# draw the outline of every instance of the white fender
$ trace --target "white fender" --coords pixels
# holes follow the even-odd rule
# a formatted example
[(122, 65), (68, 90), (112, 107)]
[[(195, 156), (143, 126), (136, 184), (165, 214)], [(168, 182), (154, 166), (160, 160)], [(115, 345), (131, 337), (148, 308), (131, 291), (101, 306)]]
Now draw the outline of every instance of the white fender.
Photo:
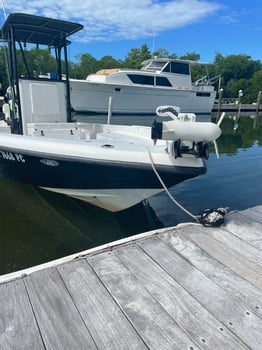
[(10, 118), (10, 105), (8, 103), (4, 103), (2, 106), (2, 112), (3, 112), (5, 116), (5, 120), (9, 120)]

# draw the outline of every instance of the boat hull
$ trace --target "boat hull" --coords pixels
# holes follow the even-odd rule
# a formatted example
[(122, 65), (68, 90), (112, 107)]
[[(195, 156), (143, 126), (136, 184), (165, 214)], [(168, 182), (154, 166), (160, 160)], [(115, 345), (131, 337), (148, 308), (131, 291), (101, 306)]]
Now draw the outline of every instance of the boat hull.
[(75, 80), (70, 80), (71, 96), (71, 104), (76, 113), (99, 113), (104, 114), (108, 113), (109, 107), (109, 98), (112, 97), (112, 114), (122, 114), (133, 115), (138, 114), (151, 115), (155, 115), (156, 108), (160, 105), (176, 105), (180, 107), (182, 112), (200, 114), (210, 114), (212, 110), (215, 99), (216, 91), (207, 91), (203, 86), (203, 91), (199, 91), (186, 89), (162, 88), (139, 86), (132, 86), (116, 84), (95, 83), (83, 80)]
[[(0, 149), (0, 168), (1, 176), (31, 185), (44, 188), (51, 191), (68, 195), (88, 202), (111, 211), (119, 211), (128, 208), (153, 195), (164, 190), (155, 174), (150, 163), (146, 164), (127, 162), (104, 160), (87, 159), (50, 154), (37, 153), (37, 151), (19, 150), (9, 147), (7, 148), (2, 146)], [(203, 162), (203, 166), (190, 167), (184, 166), (158, 165), (157, 170), (166, 186), (170, 187), (186, 180), (205, 173), (206, 169)]]

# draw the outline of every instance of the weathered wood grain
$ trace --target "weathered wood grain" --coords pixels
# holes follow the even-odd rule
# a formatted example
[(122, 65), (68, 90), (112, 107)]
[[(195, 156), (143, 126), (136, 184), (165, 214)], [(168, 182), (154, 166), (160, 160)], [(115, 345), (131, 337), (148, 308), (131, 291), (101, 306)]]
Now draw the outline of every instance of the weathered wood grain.
[(5, 278), (5, 282), (0, 285), (0, 350), (53, 350), (82, 349), (117, 350), (121, 349), (180, 350), (242, 350), (246, 349), (262, 350), (262, 206), (228, 214), (225, 219), (225, 224), (218, 228), (206, 227), (193, 223), (144, 234), (131, 239), (92, 250), (63, 262), (53, 262), (51, 267), (41, 267), (16, 276), (12, 279)]
[(256, 221), (262, 224), (262, 205), (251, 208), (249, 208), (245, 210), (239, 212), (240, 215), (246, 216), (251, 219), (251, 220)]
[(107, 350), (114, 349), (146, 349), (146, 347), (115, 301), (111, 296), (97, 276), (84, 259), (83, 260), (60, 266), (58, 269), (68, 290), (72, 297), (88, 329), (98, 348)]
[[(122, 247), (113, 251), (136, 277), (139, 281), (152, 295), (189, 336), (196, 342), (201, 349), (231, 350), (238, 349), (247, 349), (245, 345), (239, 341), (235, 335), (229, 330), (210, 313), (168, 274), (154, 261), (140, 249), (136, 247)], [(146, 242), (140, 244), (146, 244)]]
[[(224, 230), (223, 231), (223, 226), (220, 228), (210, 229), (206, 227), (201, 227), (201, 229), (196, 231), (196, 235), (200, 230), (202, 234), (204, 234), (214, 238), (225, 245), (226, 248), (229, 248), (245, 259), (247, 259), (262, 268), (262, 255), (261, 250), (257, 248), (252, 245), (229, 232)], [(191, 228), (189, 228), (189, 231), (192, 232)]]
[(115, 255), (108, 252), (106, 252), (87, 259), (107, 288), (119, 306), (124, 312), (129, 320), (145, 342), (148, 348), (157, 350), (162, 349), (172, 349), (176, 350), (187, 349), (200, 349), (185, 333), (155, 299), (139, 282), (136, 278), (121, 262)]
[[(235, 272), (258, 288), (262, 289), (262, 267), (249, 259), (234, 249), (232, 249), (223, 243), (209, 235), (205, 229), (200, 226), (196, 234), (193, 233), (196, 232), (196, 228), (190, 227), (187, 230), (181, 229), (178, 235), (169, 236), (170, 240), (169, 241), (176, 245), (175, 241), (177, 236), (178, 236), (190, 243), (190, 240), (197, 244), (200, 248), (219, 262), (228, 267)], [(224, 235), (229, 233), (220, 230), (220, 236)], [(201, 258), (201, 251), (199, 255)], [(162, 236), (164, 239), (165, 235)]]
[[(262, 319), (262, 293), (260, 289), (252, 284), (246, 279), (242, 277), (232, 270), (230, 264), (228, 266), (224, 261), (219, 260), (213, 255), (209, 248), (205, 249), (206, 245), (205, 234), (212, 236), (212, 233), (216, 232), (219, 237), (223, 236), (226, 232), (221, 229), (215, 229), (205, 228), (198, 226), (192, 226), (185, 228), (181, 228), (176, 231), (176, 234), (166, 233), (160, 236), (160, 239), (169, 244), (177, 251), (189, 262), (223, 289), (241, 300), (258, 316)], [(199, 241), (199, 235), (205, 235), (201, 238)], [(204, 244), (201, 243), (204, 239)]]
[(258, 249), (262, 250), (262, 238), (261, 234), (262, 230), (262, 225), (260, 222), (256, 221), (252, 218), (250, 218), (250, 215), (247, 216), (237, 212), (228, 216), (223, 227), (225, 229), (230, 232), (234, 235), (244, 240)]
[(0, 285), (0, 350), (20, 349), (22, 350), (35, 349), (44, 350), (45, 348), (35, 320), (28, 296), (22, 279), (21, 279), (6, 283)]
[(138, 243), (141, 248), (164, 269), (211, 313), (217, 317), (220, 322), (221, 322), (239, 337), (243, 342), (254, 350), (258, 350), (262, 348), (262, 320), (233, 295), (228, 293), (193, 266), (185, 259), (178, 254), (171, 250), (169, 246), (157, 238), (146, 239), (145, 244)]
[(97, 349), (88, 331), (62, 281), (58, 273), (54, 267), (53, 268), (37, 272), (25, 278), (25, 282), (32, 306), (46, 349), (62, 350), (67, 349), (75, 349), (80, 350), (93, 349)]

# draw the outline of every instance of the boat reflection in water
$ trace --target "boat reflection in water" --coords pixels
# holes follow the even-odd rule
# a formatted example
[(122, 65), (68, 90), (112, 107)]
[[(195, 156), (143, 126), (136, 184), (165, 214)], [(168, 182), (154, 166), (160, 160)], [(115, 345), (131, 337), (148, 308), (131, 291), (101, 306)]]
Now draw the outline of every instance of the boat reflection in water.
[(78, 200), (65, 196), (0, 178), (0, 223), (1, 227), (0, 244), (0, 274), (2, 274), (38, 264), (90, 248), (131, 235), (157, 228), (164, 226), (157, 218), (150, 206), (145, 203), (141, 203), (130, 209), (117, 213), (112, 213)]

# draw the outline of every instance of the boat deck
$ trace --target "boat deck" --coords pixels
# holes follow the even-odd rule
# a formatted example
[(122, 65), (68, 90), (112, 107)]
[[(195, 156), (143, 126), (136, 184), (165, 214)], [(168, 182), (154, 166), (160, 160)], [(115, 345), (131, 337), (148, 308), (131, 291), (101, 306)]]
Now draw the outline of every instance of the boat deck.
[(217, 229), (190, 223), (179, 225), (175, 227), (146, 233), (96, 248), (40, 266), (0, 277), (0, 348), (5, 350), (10, 349), (107, 349), (173, 349), (182, 350), (213, 349), (220, 350), (262, 349), (262, 205), (245, 211), (230, 213), (226, 218), (225, 224)]

